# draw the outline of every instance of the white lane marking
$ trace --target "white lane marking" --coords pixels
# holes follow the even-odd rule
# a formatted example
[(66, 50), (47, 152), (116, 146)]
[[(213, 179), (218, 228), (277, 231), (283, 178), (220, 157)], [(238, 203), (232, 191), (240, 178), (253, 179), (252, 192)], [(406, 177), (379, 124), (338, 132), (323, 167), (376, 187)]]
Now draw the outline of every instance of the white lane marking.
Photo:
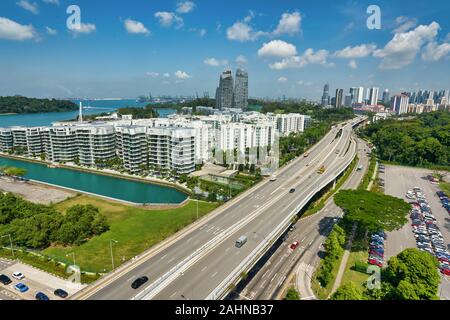
[(225, 252), (227, 252), (232, 248), (230, 247), (226, 249)]
[(170, 297), (171, 298), (173, 298), (178, 292), (177, 291), (173, 293)]
[(200, 271), (203, 272), (207, 269), (207, 266), (206, 266)]
[(166, 254), (159, 259), (161, 260), (166, 259), (164, 258), (168, 255)]
[(213, 278), (219, 273), (217, 271), (211, 275), (211, 278)]
[(174, 257), (172, 258), (167, 262), (169, 263), (173, 261), (174, 260), (176, 259)]
[(283, 187), (283, 185), (279, 187), (274, 190), (270, 195), (272, 195), (276, 192)]

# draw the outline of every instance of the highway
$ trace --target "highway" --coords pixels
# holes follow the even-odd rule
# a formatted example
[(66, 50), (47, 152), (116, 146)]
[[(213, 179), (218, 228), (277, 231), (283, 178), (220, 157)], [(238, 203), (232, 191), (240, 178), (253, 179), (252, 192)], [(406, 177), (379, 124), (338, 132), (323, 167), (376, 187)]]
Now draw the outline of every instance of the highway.
[[(120, 268), (114, 273), (105, 277), (73, 298), (77, 299), (202, 299), (211, 298), (210, 293), (214, 291), (257, 246), (266, 241), (266, 237), (287, 217), (291, 214), (307, 195), (315, 192), (320, 183), (336, 175), (336, 171), (340, 169), (356, 151), (356, 145), (351, 138), (351, 125), (345, 127), (340, 137), (336, 138), (339, 128), (334, 128), (311, 150), (308, 158), (302, 158), (281, 169), (275, 182), (265, 181), (226, 204), (173, 240), (151, 249), (140, 258)], [(143, 275), (149, 276), (150, 282), (136, 291), (130, 287), (133, 280)], [(249, 238), (247, 244), (239, 250), (233, 245), (240, 235), (245, 235)], [(327, 171), (322, 175), (315, 173), (322, 164), (326, 165)], [(290, 194), (289, 189), (296, 186), (296, 192)], [(340, 151), (338, 156), (336, 150)], [(161, 282), (162, 277), (165, 281)]]
[[(312, 216), (301, 219), (297, 222), (294, 229), (280, 246), (276, 249), (265, 263), (247, 283), (237, 298), (245, 300), (269, 300), (276, 299), (284, 283), (289, 280), (288, 276), (292, 273), (296, 274), (297, 287), (301, 295), (301, 299), (315, 299), (314, 295), (310, 287), (312, 275), (317, 264), (320, 259), (320, 253), (323, 249), (322, 245), (334, 225), (342, 215), (342, 210), (334, 204), (333, 198), (329, 198), (322, 210)], [(369, 164), (369, 160), (365, 150), (369, 148), (362, 140), (358, 140), (358, 152), (359, 160), (354, 170), (340, 189), (356, 189), (365, 174)], [(290, 249), (290, 245), (297, 240), (300, 244), (298, 248), (294, 250)], [(362, 165), (364, 169), (360, 171), (355, 170), (358, 165)]]

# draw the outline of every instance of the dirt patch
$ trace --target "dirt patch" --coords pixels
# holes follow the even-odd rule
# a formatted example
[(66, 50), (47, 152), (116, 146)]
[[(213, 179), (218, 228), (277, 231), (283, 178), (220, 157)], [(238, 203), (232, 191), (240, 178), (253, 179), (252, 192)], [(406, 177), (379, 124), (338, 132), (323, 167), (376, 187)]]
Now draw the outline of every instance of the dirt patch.
[(30, 182), (23, 182), (14, 180), (14, 179), (3, 177), (0, 180), (0, 190), (6, 192), (10, 192), (20, 196), (29, 201), (35, 203), (48, 205), (53, 203), (57, 203), (65, 200), (68, 198), (73, 197), (75, 193), (68, 191), (60, 189), (34, 183)]

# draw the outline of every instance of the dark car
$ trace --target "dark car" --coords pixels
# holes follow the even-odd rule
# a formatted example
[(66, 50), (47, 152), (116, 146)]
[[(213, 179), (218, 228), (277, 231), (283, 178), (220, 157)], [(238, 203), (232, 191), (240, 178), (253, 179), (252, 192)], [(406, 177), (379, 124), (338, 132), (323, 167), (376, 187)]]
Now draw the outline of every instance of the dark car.
[(11, 279), (7, 276), (3, 274), (1, 275), (0, 276), (0, 283), (2, 283), (4, 285), (8, 285), (12, 283)]
[(38, 292), (35, 297), (37, 299), (35, 300), (44, 301), (48, 301), (50, 300), (48, 296), (41, 292)]
[(288, 192), (293, 193), (297, 190), (295, 188), (291, 188), (293, 189), (289, 189), (291, 190)]
[(149, 280), (148, 277), (144, 276), (143, 277), (137, 278), (131, 285), (131, 286), (133, 289), (137, 289)]
[(375, 251), (370, 251), (369, 254), (373, 256), (377, 256), (381, 258), (385, 257), (384, 256), (384, 253), (379, 252)]
[(58, 289), (54, 291), (54, 295), (64, 299), (65, 298), (69, 297), (68, 296), (68, 293), (65, 291), (61, 289)]

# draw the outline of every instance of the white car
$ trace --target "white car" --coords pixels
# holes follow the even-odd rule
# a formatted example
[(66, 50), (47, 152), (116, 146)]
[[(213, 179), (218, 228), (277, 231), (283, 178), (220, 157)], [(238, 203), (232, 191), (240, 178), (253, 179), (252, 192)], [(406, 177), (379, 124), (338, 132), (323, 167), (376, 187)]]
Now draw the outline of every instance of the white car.
[(22, 280), (26, 277), (20, 272), (14, 272), (12, 275), (12, 277), (18, 280)]

